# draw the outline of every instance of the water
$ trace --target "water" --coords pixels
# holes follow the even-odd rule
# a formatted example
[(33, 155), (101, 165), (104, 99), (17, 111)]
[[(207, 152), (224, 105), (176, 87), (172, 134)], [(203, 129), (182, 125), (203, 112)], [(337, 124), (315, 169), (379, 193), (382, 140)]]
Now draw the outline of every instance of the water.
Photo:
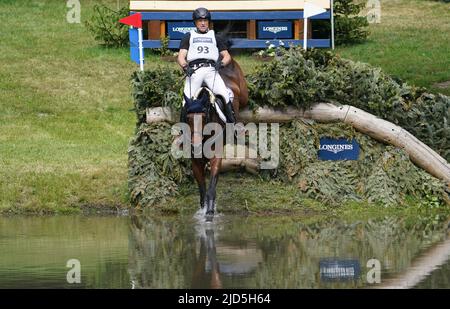
[[(184, 217), (157, 217), (153, 216), (105, 217), (70, 216), (52, 217), (24, 217), (0, 218), (0, 288), (338, 288), (360, 288), (383, 287), (402, 284), (406, 287), (433, 288), (450, 288), (450, 243), (444, 223), (434, 226), (400, 218), (388, 218), (364, 222), (341, 222), (333, 219), (316, 222), (309, 218), (275, 217), (242, 217), (221, 215), (212, 223), (204, 223), (198, 215)], [(67, 273), (73, 268), (65, 266), (70, 259), (80, 260), (81, 283), (68, 284)], [(373, 265), (367, 266), (369, 260), (379, 261), (381, 283), (370, 284), (375, 278)]]

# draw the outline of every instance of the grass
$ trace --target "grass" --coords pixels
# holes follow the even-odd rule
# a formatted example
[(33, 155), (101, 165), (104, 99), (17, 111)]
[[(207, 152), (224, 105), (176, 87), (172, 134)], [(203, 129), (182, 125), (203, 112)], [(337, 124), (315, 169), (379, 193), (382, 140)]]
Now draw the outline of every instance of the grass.
[[(6, 27), (1, 27), (0, 65), (0, 213), (66, 213), (79, 212), (82, 207), (111, 208), (128, 207), (127, 182), (127, 145), (134, 132), (135, 116), (130, 110), (133, 106), (130, 94), (129, 76), (136, 67), (130, 62), (128, 49), (106, 49), (97, 44), (82, 24), (70, 24), (66, 22), (67, 7), (65, 1), (49, 0), (11, 1), (3, 0), (0, 4), (0, 17)], [(447, 49), (449, 45), (450, 15), (449, 4), (429, 1), (392, 1), (382, 3), (382, 23), (370, 26), (371, 33), (368, 44), (338, 48), (337, 52), (344, 57), (368, 62), (404, 79), (410, 83), (428, 87), (450, 95), (450, 90), (432, 88), (433, 83), (450, 80), (450, 60)], [(246, 73), (251, 72), (258, 62), (244, 54), (236, 57)], [(94, 1), (82, 1), (81, 22), (89, 18)], [(146, 67), (156, 66), (160, 61), (157, 56), (149, 54), (146, 58)], [(103, 0), (114, 8), (117, 0)], [(255, 195), (246, 205), (259, 200)], [(269, 191), (274, 189), (268, 185), (261, 187)], [(175, 67), (176, 63), (164, 63)], [(240, 201), (245, 196), (237, 196)]]
[[(12, 1), (0, 4), (0, 15), (9, 29), (2, 28), (2, 41), (9, 43), (0, 45), (0, 61), (2, 69), (0, 73), (1, 130), (0, 145), (1, 160), (0, 179), (0, 212), (76, 212), (82, 204), (127, 205), (126, 195), (127, 163), (127, 144), (134, 130), (134, 114), (128, 111), (132, 105), (128, 81), (134, 67), (128, 63), (128, 49), (103, 49), (92, 40), (82, 24), (68, 24), (65, 19), (67, 9), (64, 1)], [(82, 5), (82, 20), (90, 11), (90, 4)]]
[[(230, 215), (249, 216), (275, 216), (282, 217), (286, 216), (300, 218), (302, 222), (317, 222), (324, 219), (337, 218), (344, 221), (351, 222), (372, 220), (387, 217), (409, 218), (407, 220), (430, 222), (437, 225), (448, 220), (450, 213), (448, 206), (424, 201), (420, 201), (412, 197), (408, 197), (405, 204), (397, 207), (388, 207), (378, 204), (369, 204), (365, 202), (350, 201), (330, 206), (313, 199), (302, 196), (296, 185), (288, 184), (276, 181), (268, 181), (263, 178), (237, 174), (231, 174), (221, 175), (218, 183), (216, 200), (218, 213)], [(151, 215), (173, 215), (178, 216), (193, 215), (199, 208), (199, 195), (196, 186), (185, 186), (180, 189), (179, 195), (165, 203), (149, 209), (145, 209), (144, 213)]]
[(381, 2), (381, 23), (369, 25), (370, 34), (368, 42), (359, 45), (337, 48), (337, 53), (346, 58), (369, 63), (374, 66), (380, 67), (387, 73), (399, 77), (410, 84), (429, 88), (433, 92), (439, 92), (450, 96), (450, 85), (446, 88), (437, 88), (434, 84), (450, 81), (450, 59), (448, 49), (450, 45), (450, 3), (444, 3), (439, 1), (419, 0), (390, 0)]
[[(300, 198), (299, 190), (293, 185), (289, 185), (279, 182), (273, 181), (269, 181), (256, 177), (236, 173), (221, 175), (218, 183), (217, 192), (217, 203), (219, 212), (230, 214), (246, 214), (259, 215), (276, 214), (281, 215), (285, 214), (308, 215), (313, 215), (320, 214), (323, 210), (320, 203)], [(185, 186), (180, 189), (180, 194), (169, 202), (155, 207), (155, 211), (161, 213), (173, 213), (182, 214), (194, 212), (199, 208), (199, 196), (196, 186)]]

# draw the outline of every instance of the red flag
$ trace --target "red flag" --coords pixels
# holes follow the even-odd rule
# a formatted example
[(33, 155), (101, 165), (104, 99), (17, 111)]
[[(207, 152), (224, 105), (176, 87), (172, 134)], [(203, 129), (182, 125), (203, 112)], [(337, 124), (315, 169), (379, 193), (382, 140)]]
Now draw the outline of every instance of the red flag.
[(120, 18), (119, 22), (124, 24), (132, 26), (138, 28), (142, 28), (142, 17), (141, 13), (137, 13), (121, 19)]

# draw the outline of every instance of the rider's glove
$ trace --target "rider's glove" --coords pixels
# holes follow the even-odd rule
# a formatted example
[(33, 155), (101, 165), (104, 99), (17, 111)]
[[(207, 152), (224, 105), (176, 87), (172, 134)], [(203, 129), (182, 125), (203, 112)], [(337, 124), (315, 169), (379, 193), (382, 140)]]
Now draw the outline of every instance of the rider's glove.
[(193, 75), (192, 74), (196, 71), (193, 68), (188, 65), (184, 67), (183, 70), (185, 74), (189, 77)]
[(215, 64), (215, 70), (217, 70), (218, 72), (219, 69), (224, 67), (224, 65), (222, 61), (217, 61)]

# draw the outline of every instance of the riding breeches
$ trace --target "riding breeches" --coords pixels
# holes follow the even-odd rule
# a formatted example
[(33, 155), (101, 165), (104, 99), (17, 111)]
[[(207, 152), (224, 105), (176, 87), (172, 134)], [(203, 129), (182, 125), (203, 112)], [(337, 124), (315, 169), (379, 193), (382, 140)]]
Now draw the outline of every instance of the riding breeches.
[(192, 98), (201, 87), (204, 81), (207, 86), (215, 95), (219, 95), (223, 97), (227, 104), (230, 100), (230, 93), (225, 84), (219, 73), (215, 69), (214, 67), (201, 67), (194, 72), (191, 77), (187, 77), (184, 88), (184, 93), (188, 98)]

